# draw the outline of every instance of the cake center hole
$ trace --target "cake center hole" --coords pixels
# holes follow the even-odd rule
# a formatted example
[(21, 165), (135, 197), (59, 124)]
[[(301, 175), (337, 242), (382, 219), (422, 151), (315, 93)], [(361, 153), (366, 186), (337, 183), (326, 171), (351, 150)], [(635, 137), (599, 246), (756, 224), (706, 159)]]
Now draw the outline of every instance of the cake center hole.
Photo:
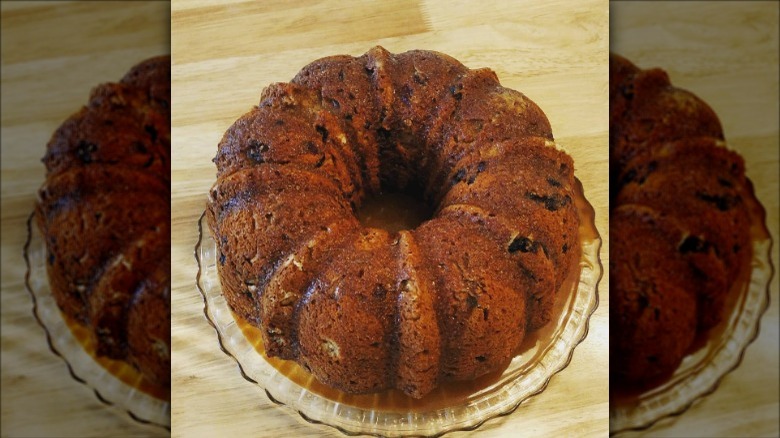
[(433, 209), (425, 202), (409, 194), (395, 192), (391, 192), (375, 196), (364, 201), (357, 214), (358, 218), (363, 226), (383, 229), (389, 232), (393, 233), (403, 230), (412, 230), (433, 216)]

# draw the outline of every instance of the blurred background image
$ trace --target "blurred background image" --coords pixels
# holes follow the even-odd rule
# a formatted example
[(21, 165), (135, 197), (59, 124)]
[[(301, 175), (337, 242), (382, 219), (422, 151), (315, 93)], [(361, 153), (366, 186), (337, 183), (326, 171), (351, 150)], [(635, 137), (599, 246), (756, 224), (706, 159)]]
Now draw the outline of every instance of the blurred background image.
[[(679, 416), (663, 417), (648, 430), (628, 433), (624, 436), (777, 436), (779, 432), (778, 409), (778, 283), (778, 150), (778, 21), (780, 3), (775, 2), (610, 2), (610, 51), (624, 57), (641, 69), (661, 68), (667, 72), (673, 86), (688, 90), (708, 104), (719, 118), (728, 147), (744, 157), (747, 178), (752, 181), (756, 197), (766, 211), (766, 225), (774, 243), (770, 254), (776, 271), (770, 283), (768, 275), (772, 270), (765, 266), (761, 285), (770, 296), (768, 309), (761, 319), (757, 339), (747, 346), (749, 339), (732, 340), (734, 351), (730, 360), (739, 361), (741, 351), (745, 351), (740, 364), (734, 371), (727, 372), (718, 385), (706, 384), (706, 388), (696, 379), (692, 386), (698, 390), (715, 391), (701, 399), (691, 398), (688, 390), (679, 391), (678, 397), (688, 398)], [(613, 395), (610, 407), (611, 431), (616, 431), (613, 423), (617, 400)], [(748, 309), (757, 318), (761, 309)], [(613, 309), (610, 322), (616, 317)], [(714, 341), (708, 340), (704, 349)], [(617, 285), (612, 281), (613, 293)], [(613, 247), (617, 245), (612, 234)]]
[(50, 351), (45, 333), (32, 314), (33, 302), (24, 284), (26, 268), (22, 253), (27, 235), (27, 218), (34, 209), (37, 192), (44, 180), (45, 169), (40, 160), (46, 152), (46, 144), (60, 124), (87, 103), (92, 89), (102, 83), (119, 81), (132, 66), (147, 58), (170, 53), (170, 4), (164, 1), (92, 2), (4, 2), (2, 6), (2, 219), (2, 416), (0, 423), (2, 436), (156, 436), (170, 434), (165, 428), (145, 426), (120, 409), (111, 409), (87, 386), (75, 380), (65, 362)]

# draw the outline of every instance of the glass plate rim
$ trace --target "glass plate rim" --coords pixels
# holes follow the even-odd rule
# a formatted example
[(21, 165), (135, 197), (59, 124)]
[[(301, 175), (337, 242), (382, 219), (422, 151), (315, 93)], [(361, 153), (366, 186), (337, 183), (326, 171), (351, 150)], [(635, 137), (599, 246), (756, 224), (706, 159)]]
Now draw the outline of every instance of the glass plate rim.
[[(50, 352), (61, 359), (65, 364), (72, 379), (90, 389), (97, 400), (112, 410), (123, 412), (126, 417), (143, 426), (151, 426), (161, 431), (171, 432), (170, 417), (170, 401), (167, 402), (168, 418), (168, 424), (161, 423), (141, 416), (117, 401), (112, 401), (110, 396), (106, 396), (101, 390), (79, 375), (82, 370), (75, 370), (73, 366), (53, 343), (51, 333), (39, 315), (40, 309), (39, 299), (30, 283), (32, 268), (30, 260), (30, 246), (33, 240), (33, 223), (36, 213), (34, 209), (29, 215), (26, 222), (27, 235), (23, 250), (23, 256), (26, 268), (24, 280), (25, 288), (30, 296), (33, 304), (32, 313), (37, 324), (43, 329)], [(45, 281), (48, 283), (48, 276)]]
[[(625, 433), (646, 431), (650, 429), (661, 421), (666, 419), (680, 417), (694, 405), (716, 391), (726, 377), (740, 366), (748, 348), (758, 337), (760, 333), (761, 319), (767, 311), (770, 305), (772, 280), (776, 272), (772, 259), (772, 250), (774, 246), (773, 238), (766, 225), (766, 210), (755, 194), (754, 185), (750, 179), (746, 178), (746, 189), (751, 196), (754, 207), (759, 213), (754, 220), (768, 236), (766, 240), (767, 244), (766, 251), (758, 255), (754, 254), (753, 258), (760, 256), (769, 269), (769, 275), (761, 296), (763, 300), (756, 316), (752, 329), (748, 335), (746, 343), (742, 347), (733, 364), (725, 369), (722, 374), (715, 379), (711, 386), (678, 408), (655, 418), (643, 422), (635, 426), (627, 426), (613, 431), (610, 425), (609, 437)], [(613, 412), (610, 408), (610, 417)]]
[[(436, 433), (427, 435), (414, 432), (414, 436), (428, 437), (438, 437), (451, 432), (476, 430), (488, 421), (509, 415), (516, 411), (522, 403), (543, 392), (548, 386), (552, 378), (568, 367), (578, 346), (586, 339), (590, 329), (590, 321), (592, 316), (599, 307), (599, 292), (598, 287), (604, 275), (604, 269), (600, 253), (603, 246), (603, 240), (595, 224), (596, 220), (596, 211), (585, 196), (581, 181), (575, 177), (576, 184), (586, 208), (590, 211), (594, 235), (592, 242), (595, 257), (592, 269), (593, 273), (593, 295), (587, 304), (580, 335), (572, 340), (572, 347), (565, 355), (565, 360), (545, 378), (540, 386), (525, 397), (518, 400), (514, 400), (505, 408), (498, 412), (494, 412), (473, 424), (462, 426), (455, 424), (450, 427), (444, 427)], [(262, 389), (269, 401), (278, 406), (282, 406), (295, 412), (304, 420), (311, 424), (328, 426), (348, 436), (370, 436), (383, 437), (388, 435), (377, 432), (373, 432), (350, 430), (342, 426), (312, 418), (299, 409), (280, 400), (259, 382), (247, 374), (243, 364), (239, 360), (225, 345), (225, 340), (212, 317), (208, 299), (202, 283), (203, 268), (201, 263), (200, 254), (204, 238), (204, 230), (205, 210), (200, 216), (197, 222), (198, 228), (198, 237), (194, 250), (194, 257), (198, 266), (196, 277), (196, 286), (204, 302), (203, 315), (217, 334), (217, 339), (220, 350), (237, 364), (241, 376), (246, 380)], [(409, 432), (402, 431), (398, 436), (406, 436)]]

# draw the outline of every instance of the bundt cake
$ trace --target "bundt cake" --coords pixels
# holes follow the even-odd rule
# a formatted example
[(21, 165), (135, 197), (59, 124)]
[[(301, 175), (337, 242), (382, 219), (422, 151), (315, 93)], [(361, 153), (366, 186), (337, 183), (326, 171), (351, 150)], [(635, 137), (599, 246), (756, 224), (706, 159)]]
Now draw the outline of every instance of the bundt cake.
[(646, 382), (674, 372), (690, 349), (695, 338), (717, 324), (723, 316), (724, 301), (738, 274), (750, 257), (749, 215), (744, 200), (748, 192), (742, 157), (726, 148), (720, 122), (711, 108), (695, 95), (671, 85), (667, 74), (661, 69), (642, 70), (620, 56), (612, 54), (610, 58), (610, 175), (611, 180), (610, 227), (610, 278), (611, 292), (610, 343), (612, 376), (625, 383)]
[(123, 361), (135, 367), (151, 384), (165, 388), (170, 386), (170, 56), (151, 58), (135, 66), (117, 83), (104, 84), (93, 89), (88, 104), (65, 121), (53, 134), (43, 160), (47, 170), (46, 179), (38, 194), (36, 220), (47, 248), (47, 267), (52, 294), (65, 316), (90, 328), (95, 342), (97, 355)]
[[(302, 69), (290, 83), (273, 83), (262, 92), (260, 104), (238, 119), (225, 133), (216, 154), (217, 180), (209, 192), (207, 219), (218, 248), (218, 270), (224, 296), (235, 313), (260, 329), (267, 355), (295, 360), (324, 383), (349, 393), (365, 393), (395, 388), (418, 399), (442, 382), (472, 379), (506, 365), (516, 353), (525, 334), (550, 322), (555, 294), (579, 257), (578, 220), (574, 199), (573, 159), (555, 147), (549, 121), (537, 105), (519, 92), (501, 86), (493, 70), (471, 70), (446, 54), (417, 50), (394, 55), (377, 46), (360, 57), (334, 56), (316, 60)], [(433, 217), (416, 228), (395, 233), (362, 226), (355, 215), (363, 200), (389, 191), (415, 194), (434, 208)]]

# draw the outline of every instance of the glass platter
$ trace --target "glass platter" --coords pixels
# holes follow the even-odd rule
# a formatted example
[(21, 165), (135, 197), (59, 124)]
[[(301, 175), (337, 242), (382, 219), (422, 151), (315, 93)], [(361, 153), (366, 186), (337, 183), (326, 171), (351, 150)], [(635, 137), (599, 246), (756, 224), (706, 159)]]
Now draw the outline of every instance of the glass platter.
[(97, 399), (110, 408), (125, 413), (141, 426), (160, 431), (164, 429), (170, 431), (170, 402), (162, 399), (168, 396), (147, 383), (136, 370), (123, 362), (94, 356), (95, 347), (86, 328), (62, 314), (50, 290), (46, 265), (46, 249), (44, 239), (35, 223), (34, 212), (27, 220), (28, 238), (24, 248), (24, 256), (27, 267), (25, 285), (32, 298), (34, 316), (46, 333), (46, 337), (50, 350), (65, 362), (73, 379), (92, 389)]
[(748, 181), (749, 196), (745, 197), (751, 219), (752, 257), (730, 292), (730, 301), (726, 305), (730, 310), (721, 323), (695, 342), (694, 351), (686, 357), (674, 373), (656, 386), (619, 393), (612, 388), (610, 396), (610, 434), (648, 429), (662, 419), (681, 415), (698, 400), (715, 391), (724, 377), (731, 371), (738, 367), (748, 346), (758, 335), (761, 317), (769, 306), (769, 288), (773, 272), (771, 261), (772, 240), (765, 224), (766, 211), (755, 197), (752, 184)]
[(266, 358), (262, 353), (262, 344), (246, 323), (235, 318), (222, 295), (216, 264), (216, 245), (211, 235), (204, 214), (199, 221), (199, 240), (194, 250), (198, 264), (197, 285), (204, 299), (204, 314), (216, 330), (220, 347), (224, 353), (236, 360), (242, 375), (246, 380), (263, 388), (272, 402), (289, 407), (308, 422), (328, 425), (348, 435), (364, 434), (387, 436), (415, 435), (420, 436), (438, 436), (451, 431), (476, 429), (489, 419), (512, 413), (525, 400), (544, 391), (552, 376), (564, 369), (570, 362), (574, 348), (587, 336), (589, 319), (598, 305), (597, 286), (603, 272), (599, 257), (601, 241), (594, 222), (595, 212), (583, 195), (581, 184), (578, 180), (575, 200), (580, 212), (580, 238), (582, 248), (579, 266), (559, 293), (556, 305), (559, 316), (526, 340), (522, 353), (514, 358), (504, 371), (478, 379), (474, 384), (446, 385), (418, 402), (395, 391), (371, 395), (349, 395), (322, 385), (293, 362)]

